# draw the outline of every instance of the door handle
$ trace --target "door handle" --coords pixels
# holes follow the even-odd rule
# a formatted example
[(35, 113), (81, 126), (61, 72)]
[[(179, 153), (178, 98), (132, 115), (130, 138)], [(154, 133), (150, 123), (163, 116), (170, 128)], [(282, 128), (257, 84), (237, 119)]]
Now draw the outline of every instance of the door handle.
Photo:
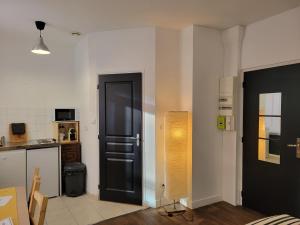
[(136, 135), (136, 144), (138, 148), (140, 145), (140, 135), (138, 132)]
[(296, 158), (299, 158), (300, 160), (300, 138), (297, 138), (296, 141), (298, 143), (294, 144), (287, 144), (287, 147), (292, 148), (296, 148)]
[(136, 140), (136, 146), (138, 146), (139, 148), (140, 144), (140, 134), (138, 133), (137, 132), (136, 137), (130, 137), (130, 139)]
[(132, 137), (130, 138), (136, 140), (136, 144), (138, 148), (140, 145), (140, 134), (138, 133), (137, 132), (136, 137)]

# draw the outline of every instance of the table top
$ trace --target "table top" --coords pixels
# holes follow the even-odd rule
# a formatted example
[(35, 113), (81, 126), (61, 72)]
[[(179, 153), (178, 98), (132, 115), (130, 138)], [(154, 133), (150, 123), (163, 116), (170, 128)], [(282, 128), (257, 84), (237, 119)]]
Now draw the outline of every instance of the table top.
[(17, 203), (18, 213), (19, 221), (19, 225), (30, 225), (29, 214), (27, 205), (26, 192), (25, 187), (16, 187), (17, 197)]
[[(15, 187), (16, 193), (16, 200), (17, 212), (18, 220), (19, 224), (17, 225), (30, 225), (29, 215), (28, 210), (27, 204), (25, 187)], [(13, 213), (14, 215), (14, 212)]]

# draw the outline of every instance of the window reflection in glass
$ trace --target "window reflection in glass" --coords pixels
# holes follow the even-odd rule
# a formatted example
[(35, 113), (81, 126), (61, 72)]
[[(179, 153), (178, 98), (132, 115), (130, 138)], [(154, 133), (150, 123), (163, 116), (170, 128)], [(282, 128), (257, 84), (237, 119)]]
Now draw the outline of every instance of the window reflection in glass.
[(281, 127), (281, 93), (265, 93), (259, 95), (259, 119), (258, 124), (259, 122), (258, 141), (258, 159), (260, 160), (278, 164), (280, 164), (280, 149)]
[(259, 95), (259, 115), (280, 116), (281, 114), (281, 93), (265, 93)]
[(258, 144), (258, 159), (262, 161), (271, 162), (271, 163), (280, 164), (280, 156), (279, 141), (272, 141), (263, 139), (259, 139)]
[(281, 118), (279, 117), (271, 117), (259, 116), (259, 138), (272, 139), (279, 139), (279, 138), (281, 134)]

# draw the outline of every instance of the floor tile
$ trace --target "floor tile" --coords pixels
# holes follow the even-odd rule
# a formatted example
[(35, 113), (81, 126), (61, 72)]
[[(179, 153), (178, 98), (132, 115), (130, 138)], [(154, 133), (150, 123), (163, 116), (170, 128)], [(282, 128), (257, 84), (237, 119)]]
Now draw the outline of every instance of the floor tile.
[(61, 198), (64, 203), (67, 207), (75, 207), (86, 203), (87, 202), (85, 197), (84, 196), (74, 197), (75, 198), (71, 197), (62, 196)]
[(104, 219), (91, 205), (89, 206), (83, 206), (70, 208), (70, 211), (73, 216), (78, 224), (81, 225), (93, 224), (104, 220)]
[(148, 208), (146, 207), (135, 205), (134, 205), (125, 204), (121, 206), (123, 207), (125, 212), (128, 213), (130, 213), (141, 210)]
[(51, 213), (52, 212), (47, 212), (46, 215), (46, 219), (47, 225), (78, 225), (76, 221), (72, 215), (69, 211), (69, 210), (65, 208), (66, 209), (61, 209), (60, 211), (56, 211)]
[(122, 215), (127, 213), (126, 212), (124, 208), (123, 208), (121, 204), (116, 203), (104, 202), (100, 201), (98, 202), (94, 202), (93, 205), (97, 211), (104, 219), (108, 219)]
[(64, 196), (56, 198), (49, 199), (46, 216), (46, 221), (45, 225), (87, 225), (94, 224), (98, 222), (125, 214), (140, 210), (145, 208), (140, 206), (124, 204), (105, 201), (99, 201), (96, 196), (90, 195), (85, 195), (73, 198)]
[(47, 212), (60, 210), (66, 208), (66, 206), (62, 200), (61, 198), (52, 198), (48, 200), (47, 211), (49, 211)]

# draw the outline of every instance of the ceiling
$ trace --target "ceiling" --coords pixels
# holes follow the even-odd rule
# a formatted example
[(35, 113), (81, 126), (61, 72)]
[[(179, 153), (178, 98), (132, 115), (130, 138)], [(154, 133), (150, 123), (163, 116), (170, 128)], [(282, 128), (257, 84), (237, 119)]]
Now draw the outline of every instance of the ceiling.
[(34, 29), (33, 20), (43, 20), (47, 22), (49, 28), (64, 32), (78, 31), (84, 33), (124, 28), (129, 28), (149, 26), (157, 26), (180, 29), (189, 25), (195, 24), (222, 29), (230, 27), (238, 24), (244, 25), (269, 17), (300, 5), (300, 0), (0, 0), (0, 34), (2, 29), (22, 30), (25, 32), (33, 32)]

